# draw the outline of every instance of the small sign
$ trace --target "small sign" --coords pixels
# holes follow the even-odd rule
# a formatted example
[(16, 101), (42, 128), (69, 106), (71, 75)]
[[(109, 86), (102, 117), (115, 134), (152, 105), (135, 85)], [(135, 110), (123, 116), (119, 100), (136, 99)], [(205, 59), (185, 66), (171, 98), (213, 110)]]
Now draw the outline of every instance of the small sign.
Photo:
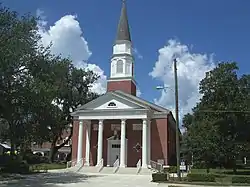
[(181, 171), (186, 170), (186, 165), (181, 165), (180, 168), (180, 170), (183, 170)]

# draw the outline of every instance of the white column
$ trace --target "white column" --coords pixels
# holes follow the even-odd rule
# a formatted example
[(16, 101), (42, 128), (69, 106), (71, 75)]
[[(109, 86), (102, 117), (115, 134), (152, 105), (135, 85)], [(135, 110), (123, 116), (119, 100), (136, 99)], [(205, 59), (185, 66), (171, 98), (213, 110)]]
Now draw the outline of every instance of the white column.
[(77, 157), (77, 165), (80, 161), (81, 162), (82, 157), (83, 159), (82, 154), (83, 140), (83, 121), (81, 121), (79, 122), (78, 137), (78, 142)]
[(88, 121), (87, 125), (86, 123), (86, 144), (85, 159), (85, 165), (88, 166), (90, 165), (90, 144), (91, 128), (91, 121)]
[(126, 152), (126, 121), (127, 120), (123, 119), (121, 121), (121, 141), (120, 156), (120, 167), (126, 167), (126, 154), (125, 156)]
[(151, 155), (151, 122), (152, 121), (148, 120), (148, 147), (147, 145), (148, 149), (148, 165), (150, 165)]
[(99, 120), (98, 136), (98, 145), (97, 160), (97, 165), (102, 158), (103, 158), (102, 154), (103, 150), (103, 120)]
[(148, 133), (147, 132), (147, 119), (143, 119), (143, 123), (142, 136), (142, 168), (147, 168), (148, 162), (147, 158), (148, 150), (147, 152), (148, 147), (147, 142), (148, 144), (147, 140), (148, 142), (147, 137)]

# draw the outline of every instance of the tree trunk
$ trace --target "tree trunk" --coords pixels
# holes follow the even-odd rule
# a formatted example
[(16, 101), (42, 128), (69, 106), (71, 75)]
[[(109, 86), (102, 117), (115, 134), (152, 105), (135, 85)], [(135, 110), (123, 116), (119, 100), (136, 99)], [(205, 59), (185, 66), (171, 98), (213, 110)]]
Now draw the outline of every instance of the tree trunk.
[(53, 163), (55, 159), (55, 155), (57, 151), (55, 150), (55, 146), (51, 146), (50, 151), (49, 157), (50, 163)]
[(236, 160), (237, 159), (233, 158), (233, 173), (236, 174), (237, 173), (237, 169)]
[(15, 144), (13, 138), (11, 138), (10, 142), (11, 140), (11, 144), (10, 155), (13, 156), (15, 155)]
[(58, 139), (58, 137), (56, 136), (51, 144), (50, 152), (49, 157), (50, 162), (53, 163), (54, 162), (56, 151), (57, 153), (56, 147), (56, 143)]
[(60, 136), (55, 136), (55, 137), (51, 145), (50, 154), (49, 159), (50, 157), (50, 162), (53, 163), (54, 161), (55, 155), (58, 151), (59, 149), (63, 147), (67, 144), (69, 144), (67, 143), (71, 140), (73, 133), (73, 127), (71, 127), (70, 134), (68, 137), (68, 139), (63, 142), (63, 143), (58, 146), (56, 146), (56, 143), (59, 137)]

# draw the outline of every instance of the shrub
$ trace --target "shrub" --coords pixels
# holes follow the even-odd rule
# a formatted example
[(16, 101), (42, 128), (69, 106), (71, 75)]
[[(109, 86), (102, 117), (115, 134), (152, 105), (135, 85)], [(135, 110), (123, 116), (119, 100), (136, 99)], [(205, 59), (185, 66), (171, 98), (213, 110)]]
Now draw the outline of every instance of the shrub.
[(66, 164), (62, 164), (52, 163), (50, 164), (36, 164), (31, 166), (32, 169), (35, 170), (47, 170), (60, 169), (64, 169), (66, 168)]
[(191, 173), (187, 175), (187, 178), (189, 182), (215, 182), (215, 176), (211, 174), (204, 174), (206, 173), (200, 174)]
[(164, 169), (164, 172), (167, 173), (167, 172), (170, 173), (177, 173), (177, 167), (175, 166), (171, 166), (169, 167)]
[(169, 177), (167, 173), (153, 173), (152, 176), (152, 181), (155, 182), (161, 182), (168, 181)]
[(233, 177), (232, 178), (232, 183), (241, 183), (250, 184), (250, 177), (246, 176), (235, 176)]
[(203, 161), (196, 161), (198, 162), (194, 162), (192, 168), (195, 169), (206, 169), (207, 167), (206, 168), (206, 163)]
[(4, 166), (4, 165), (10, 161), (12, 157), (10, 155), (4, 154), (2, 155), (0, 155), (0, 167)]
[(50, 160), (46, 157), (40, 156), (32, 153), (28, 153), (24, 155), (23, 158), (23, 159), (27, 161), (28, 164), (33, 164), (48, 163), (49, 161)]
[(25, 174), (29, 173), (29, 166), (27, 162), (23, 160), (21, 160), (17, 158), (10, 159), (7, 163), (5, 163), (2, 169), (1, 170), (2, 172), (7, 173), (14, 173)]

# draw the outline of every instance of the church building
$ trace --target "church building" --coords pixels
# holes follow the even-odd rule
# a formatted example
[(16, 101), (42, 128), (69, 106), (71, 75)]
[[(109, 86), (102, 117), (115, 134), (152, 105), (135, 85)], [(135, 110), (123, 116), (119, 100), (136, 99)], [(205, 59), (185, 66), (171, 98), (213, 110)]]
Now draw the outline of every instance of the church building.
[(123, 2), (116, 38), (113, 47), (113, 52), (110, 65), (110, 77), (107, 83), (107, 93), (92, 101), (78, 108), (72, 115), (74, 118), (72, 144), (72, 160), (79, 162), (83, 161), (84, 166), (96, 166), (100, 165), (104, 167), (112, 167), (118, 163), (120, 168), (129, 167), (136, 167), (147, 168), (151, 160), (166, 165), (170, 165), (176, 158), (175, 153), (176, 149), (175, 138), (176, 127), (175, 120), (170, 110), (154, 104), (136, 96), (136, 82), (134, 78), (134, 59), (132, 51), (132, 43), (127, 15), (126, 4)]

